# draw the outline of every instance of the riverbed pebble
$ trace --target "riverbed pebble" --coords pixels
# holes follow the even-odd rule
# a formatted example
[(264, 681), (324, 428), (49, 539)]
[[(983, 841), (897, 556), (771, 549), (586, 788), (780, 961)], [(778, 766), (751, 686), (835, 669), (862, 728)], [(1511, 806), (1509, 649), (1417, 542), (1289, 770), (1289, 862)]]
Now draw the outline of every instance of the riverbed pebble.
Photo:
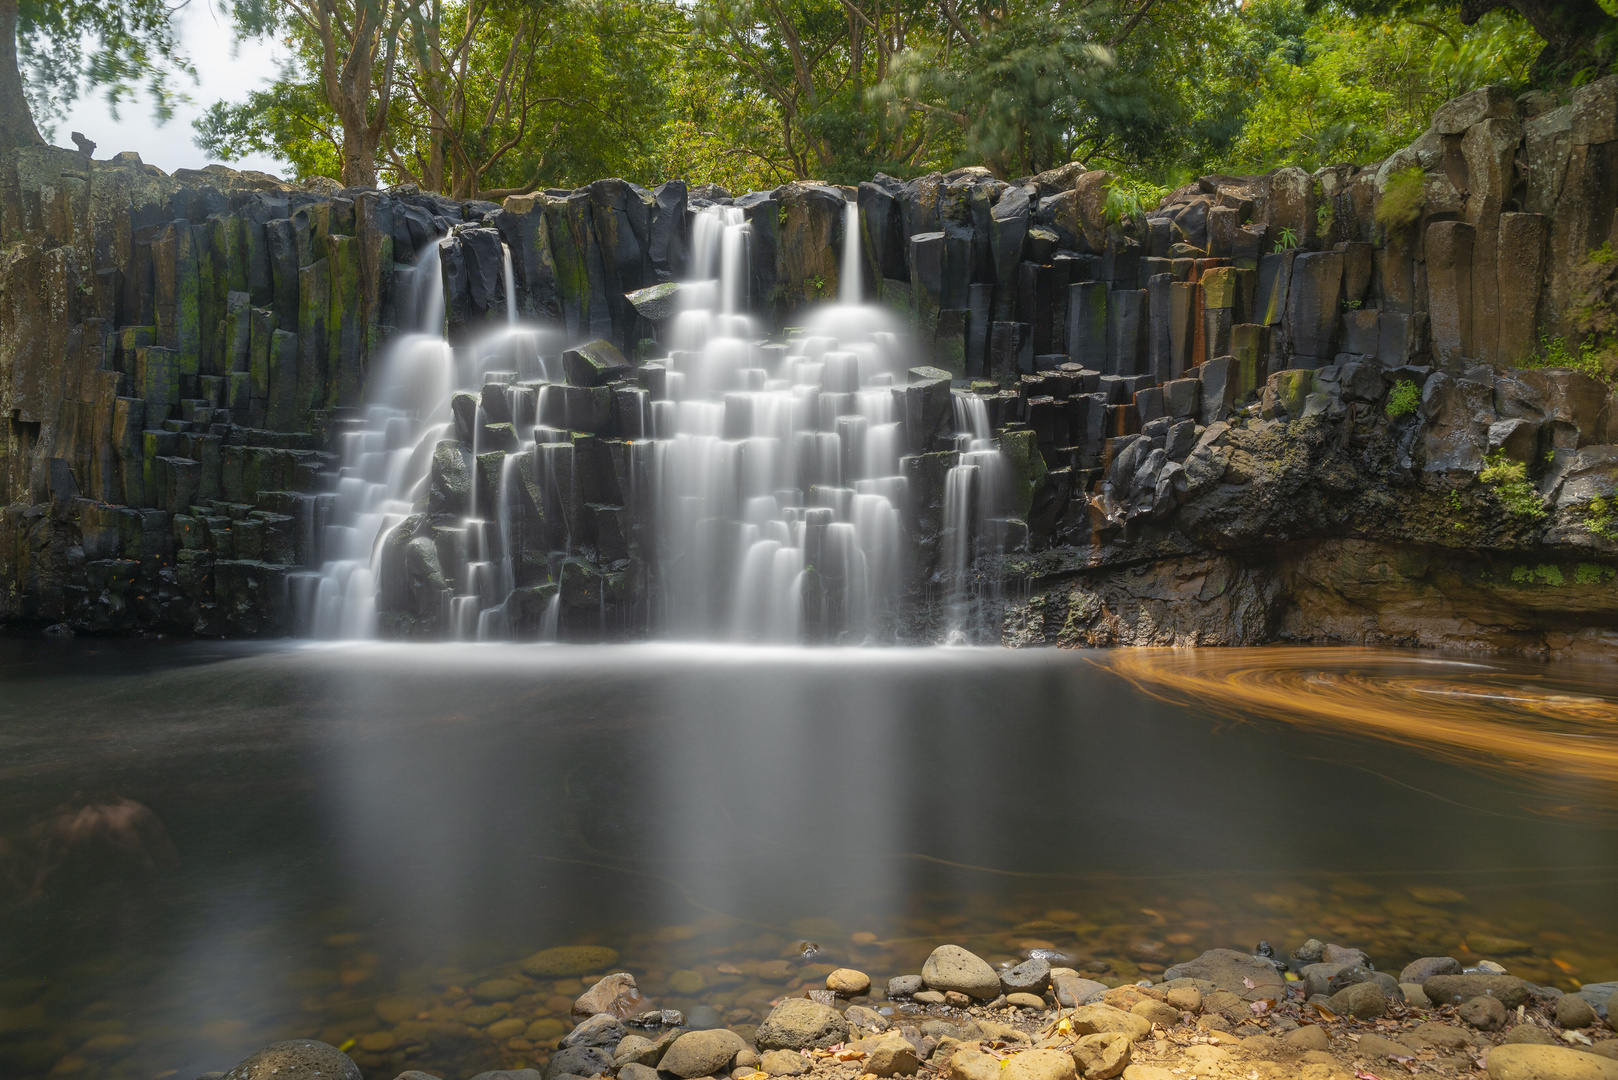
[(249, 1056), (224, 1074), (225, 1080), (363, 1080), (360, 1068), (353, 1060), (333, 1046), (314, 1040), (289, 1040), (269, 1045)]
[(845, 1041), (849, 1034), (847, 1020), (833, 1008), (802, 998), (788, 998), (775, 1007), (757, 1030), (755, 1042), (760, 1050), (802, 1050), (829, 1047)]
[(618, 962), (619, 954), (615, 949), (599, 946), (580, 945), (550, 948), (534, 954), (523, 960), (520, 966), (524, 973), (536, 977), (574, 977), (605, 970)]
[(1488, 1052), (1487, 1069), (1490, 1080), (1618, 1080), (1618, 1063), (1599, 1056), (1561, 1047), (1526, 1044), (1497, 1046)]

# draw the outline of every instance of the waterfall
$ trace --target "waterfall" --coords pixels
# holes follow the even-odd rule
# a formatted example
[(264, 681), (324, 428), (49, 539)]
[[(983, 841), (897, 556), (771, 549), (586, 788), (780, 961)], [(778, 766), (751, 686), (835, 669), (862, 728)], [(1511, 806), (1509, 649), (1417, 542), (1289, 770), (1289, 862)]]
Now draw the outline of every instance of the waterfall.
[(860, 221), (857, 201), (851, 199), (845, 205), (843, 247), (839, 275), (839, 304), (850, 306), (861, 304), (862, 296), (860, 253)]
[[(813, 640), (861, 642), (891, 637), (900, 583), (901, 428), (892, 387), (904, 360), (881, 313), (849, 302), (823, 311), (781, 350), (763, 350), (755, 343), (762, 337), (745, 311), (750, 229), (737, 207), (708, 207), (698, 214), (692, 234), (696, 272), (718, 274), (687, 291), (690, 298), (676, 319), (666, 382), (667, 400), (652, 402), (653, 463), (664, 626), (677, 635), (795, 642)], [(858, 218), (851, 204), (844, 255), (844, 297), (858, 298)]]
[(502, 267), (504, 287), (504, 294), (508, 325), (516, 326), (518, 322), (518, 312), (516, 300), (516, 290), (513, 266), (510, 250), (506, 244), (502, 243)]
[[(895, 393), (908, 363), (895, 322), (882, 309), (861, 305), (858, 207), (847, 206), (839, 303), (819, 308), (782, 344), (765, 344), (766, 335), (748, 313), (752, 230), (740, 208), (710, 205), (694, 216), (692, 266), (699, 277), (682, 288), (661, 378), (613, 391), (631, 462), (629, 500), (652, 514), (641, 587), (651, 631), (687, 637), (780, 642), (868, 642), (894, 639), (901, 580), (904, 425)], [(613, 510), (586, 503), (570, 411), (580, 399), (562, 380), (561, 349), (547, 347), (543, 332), (517, 325), (512, 253), (502, 245), (508, 321), (485, 338), (452, 348), (444, 338), (445, 308), (438, 240), (418, 253), (414, 302), (422, 330), (393, 344), (372, 378), (374, 403), (339, 430), (340, 467), (318, 506), (320, 569), (295, 575), (298, 632), (320, 637), (366, 637), (397, 629), (378, 625), (378, 611), (400, 611), (402, 591), (440, 580), (436, 616), (417, 606), (443, 637), (484, 641), (508, 638), (520, 622), (553, 641), (569, 626), (607, 625), (609, 584), (595, 544), (597, 514)], [(454, 493), (429, 481), (435, 467), (452, 470), (456, 451), (471, 481), (452, 520), (440, 505)], [(583, 561), (592, 612), (575, 612), (561, 602), (561, 580)], [(543, 502), (544, 537), (525, 534), (518, 499), (525, 487)], [(537, 553), (549, 567), (549, 584), (518, 589), (532, 565)], [(650, 487), (636, 489), (634, 476), (643, 471)]]
[[(939, 570), (946, 587), (946, 643), (959, 644), (970, 641), (974, 628), (974, 600), (982, 597), (971, 570), (975, 560), (986, 535), (1001, 533), (989, 527), (1002, 513), (1006, 484), (1004, 460), (992, 436), (986, 401), (976, 394), (956, 393), (952, 399), (958, 461), (946, 474), (943, 510), (942, 550)], [(998, 581), (998, 574), (987, 577), (987, 588), (992, 592)]]

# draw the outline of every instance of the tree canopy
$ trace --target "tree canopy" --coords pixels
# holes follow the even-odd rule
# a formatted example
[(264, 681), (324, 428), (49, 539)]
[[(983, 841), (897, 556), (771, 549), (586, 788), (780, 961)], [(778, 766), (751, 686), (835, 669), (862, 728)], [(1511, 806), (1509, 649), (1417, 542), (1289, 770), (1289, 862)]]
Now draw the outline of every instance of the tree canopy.
[[(1373, 159), (1413, 139), (1441, 101), (1484, 83), (1561, 92), (1611, 70), (1618, 44), (1612, 0), (1271, 0), (194, 0), (218, 5), (246, 36), (274, 35), (289, 57), (272, 87), (212, 105), (196, 125), (198, 146), (223, 161), (263, 152), (284, 160), (298, 179), (324, 174), (348, 184), (411, 183), (460, 198), (492, 198), (616, 174), (645, 184), (676, 176), (739, 191), (801, 178), (851, 184), (879, 171), (902, 177), (978, 164), (1009, 180), (1075, 160), (1112, 170), (1141, 195), (1200, 173)], [(28, 108), (45, 120), (90, 84), (120, 98), (142, 86), (162, 110), (185, 68), (163, 0), (96, 6), (81, 1), (0, 0), (0, 92), (5, 88), (4, 42), (16, 42), (14, 66), (26, 74)], [(1571, 16), (1590, 30), (1571, 44), (1559, 30)]]

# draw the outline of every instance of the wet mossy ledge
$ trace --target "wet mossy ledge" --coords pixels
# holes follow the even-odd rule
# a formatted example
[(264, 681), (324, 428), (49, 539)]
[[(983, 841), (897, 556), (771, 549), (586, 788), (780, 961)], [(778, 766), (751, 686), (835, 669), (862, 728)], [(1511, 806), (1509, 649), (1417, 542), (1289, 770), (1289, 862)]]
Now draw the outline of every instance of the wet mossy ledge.
[[(292, 598), (334, 505), (338, 441), (361, 428), (368, 387), (390, 343), (423, 325), (421, 275), (436, 263), (449, 342), (466, 350), (510, 317), (555, 328), (562, 371), (543, 421), (570, 433), (546, 461), (566, 465), (567, 485), (548, 484), (533, 454), (512, 463), (514, 381), (492, 381), (457, 403), (446, 453), (407, 526), (391, 531), (376, 556), (378, 623), (386, 636), (441, 639), (467, 506), (514, 505), (516, 590), (505, 612), (514, 636), (617, 641), (658, 633), (657, 519), (640, 403), (665, 394), (667, 340), (690, 266), (692, 215), (715, 202), (739, 208), (751, 228), (747, 306), (771, 341), (790, 339), (808, 307), (837, 294), (848, 201), (856, 203), (865, 298), (904, 315), (916, 362), (893, 392), (904, 429), (901, 602), (877, 637), (906, 644), (944, 640), (944, 479), (959, 457), (950, 429), (952, 393), (983, 397), (1010, 481), (1009, 511), (973, 538), (974, 640), (1079, 645), (1340, 642), (1432, 645), (1564, 657), (1607, 657), (1618, 638), (1618, 414), (1609, 385), (1587, 371), (1547, 365), (1579, 354), (1580, 291), (1618, 227), (1618, 77), (1579, 87), (1568, 105), (1485, 87), (1443, 105), (1425, 135), (1381, 163), (1200, 178), (1139, 213), (1117, 214), (1108, 173), (1077, 164), (1007, 183), (978, 168), (842, 188), (807, 182), (739, 196), (674, 180), (651, 190), (617, 179), (487, 203), (452, 201), (408, 188), (355, 191), (215, 167), (166, 175), (125, 153), (104, 162), (58, 148), (7, 151), (0, 169), (0, 624), (21, 631), (269, 636), (298, 633)], [(817, 641), (832, 563), (807, 555), (805, 637)]]
[[(715, 980), (758, 984), (725, 1019), (705, 1004), (699, 1016), (653, 1005), (629, 971), (591, 974), (617, 965), (617, 952), (600, 946), (558, 946), (461, 984), (440, 981), (432, 991), (378, 998), (374, 1017), (351, 1017), (315, 1038), (276, 1042), (206, 1080), (359, 1080), (363, 1077), (409, 1080), (559, 1080), (597, 1077), (621, 1080), (867, 1080), (913, 1076), (963, 1080), (1169, 1080), (1193, 1074), (1219, 1080), (1346, 1080), (1400, 1067), (1441, 1077), (1489, 1076), (1490, 1080), (1609, 1080), (1618, 1076), (1617, 983), (1588, 984), (1573, 992), (1537, 985), (1486, 959), (1467, 969), (1453, 956), (1418, 957), (1394, 974), (1379, 970), (1366, 952), (1311, 938), (1285, 957), (1262, 941), (1253, 953), (1220, 947), (1133, 982), (1110, 973), (1109, 965), (1035, 947), (997, 967), (957, 944), (936, 947), (915, 973), (888, 976), (819, 962), (813, 942), (796, 958), (714, 968)], [(669, 978), (684, 993), (708, 985), (703, 970), (685, 968)]]

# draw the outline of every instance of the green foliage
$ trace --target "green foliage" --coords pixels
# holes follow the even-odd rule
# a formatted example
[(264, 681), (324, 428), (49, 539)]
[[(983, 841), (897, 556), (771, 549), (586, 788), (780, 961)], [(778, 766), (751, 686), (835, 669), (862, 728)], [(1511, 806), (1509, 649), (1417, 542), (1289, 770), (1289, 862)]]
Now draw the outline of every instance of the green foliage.
[(35, 122), (46, 139), (54, 138), (54, 122), (62, 117), (85, 89), (100, 87), (116, 118), (119, 104), (144, 90), (159, 120), (167, 120), (185, 96), (174, 83), (195, 78), (194, 70), (182, 53), (173, 20), (175, 10), (164, 0), (120, 0), (110, 3), (87, 0), (21, 0), (17, 5), (17, 61)]
[(1586, 510), (1585, 525), (1592, 534), (1608, 539), (1618, 540), (1618, 528), (1614, 528), (1614, 520), (1618, 515), (1618, 500), (1597, 496), (1590, 500)]
[(1523, 19), (1507, 9), (1487, 12), (1471, 27), (1463, 26), (1453, 11), (1422, 11), (1418, 18), (1400, 18), (1388, 12), (1356, 14), (1336, 6), (1319, 5), (1300, 22), (1295, 13), (1307, 11), (1303, 0), (1256, 0), (1246, 8), (1252, 21), (1286, 25), (1292, 33), (1274, 38), (1277, 46), (1264, 57), (1255, 80), (1248, 118), (1227, 159), (1226, 171), (1261, 171), (1283, 163), (1311, 170), (1335, 162), (1377, 160), (1408, 144), (1427, 127), (1433, 110), (1443, 101), (1483, 84), (1521, 85), (1542, 42)]
[(1284, 227), (1279, 230), (1273, 251), (1278, 253), (1288, 250), (1296, 249), (1298, 245), (1298, 240), (1295, 230), (1290, 227)]
[(1495, 496), (1512, 516), (1532, 521), (1543, 519), (1547, 514), (1543, 499), (1528, 478), (1526, 464), (1508, 459), (1502, 450), (1497, 450), (1488, 456), (1485, 467), (1479, 475), (1479, 479), (1491, 488)]
[(1531, 356), (1521, 361), (1520, 366), (1528, 369), (1561, 368), (1574, 370), (1606, 382), (1611, 388), (1618, 389), (1618, 374), (1611, 356), (1601, 348), (1598, 338), (1590, 337), (1577, 347), (1570, 347), (1563, 337), (1546, 335), (1541, 338), (1540, 348)]
[(1565, 583), (1565, 578), (1560, 568), (1552, 564), (1542, 564), (1532, 567), (1520, 565), (1513, 569), (1511, 579), (1514, 583), (1526, 585), (1536, 584), (1559, 587)]
[(1412, 380), (1399, 379), (1390, 391), (1384, 413), (1391, 419), (1395, 419), (1413, 414), (1417, 411), (1420, 401), (1420, 390)]
[(1384, 190), (1375, 210), (1375, 219), (1387, 232), (1392, 233), (1411, 227), (1420, 219), (1425, 181), (1425, 171), (1417, 164), (1389, 173)]
[(1618, 571), (1610, 567), (1597, 564), (1581, 563), (1575, 567), (1573, 578), (1575, 584), (1584, 585), (1598, 585), (1610, 582), (1618, 575)]

